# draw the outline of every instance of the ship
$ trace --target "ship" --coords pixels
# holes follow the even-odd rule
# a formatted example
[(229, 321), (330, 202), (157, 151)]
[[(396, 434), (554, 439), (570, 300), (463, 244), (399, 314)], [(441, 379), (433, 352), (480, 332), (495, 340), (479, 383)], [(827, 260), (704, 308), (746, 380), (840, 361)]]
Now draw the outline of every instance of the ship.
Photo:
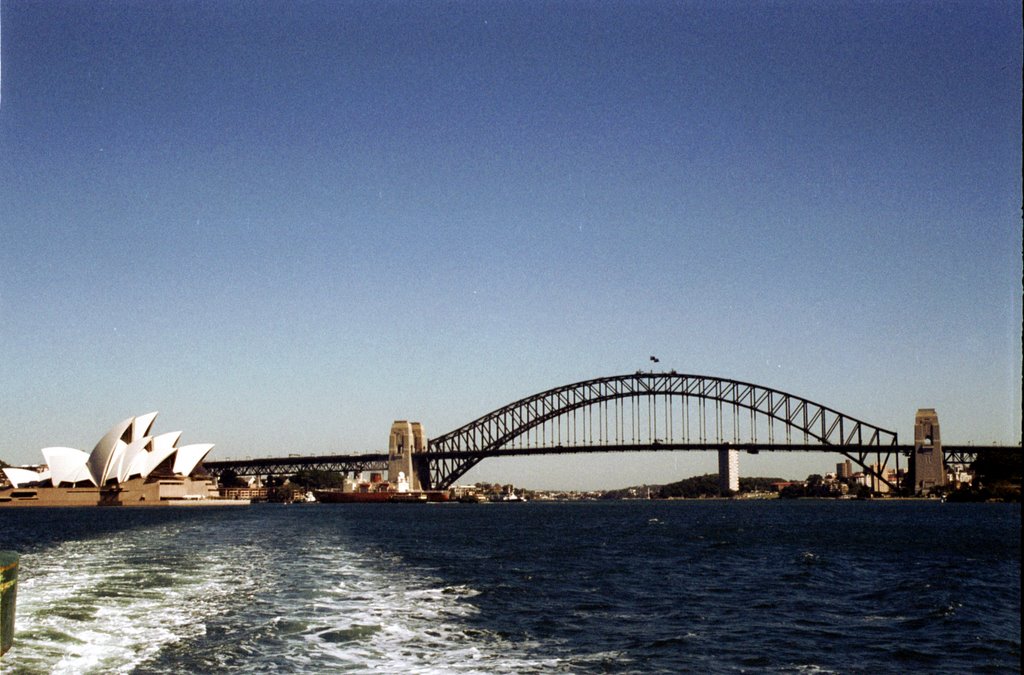
[(447, 502), (450, 498), (449, 492), (440, 490), (416, 490), (408, 489), (408, 484), (401, 473), (397, 486), (382, 480), (380, 474), (374, 473), (369, 481), (358, 482), (353, 480), (346, 480), (343, 488), (314, 489), (313, 494), (317, 502), (326, 503), (412, 503)]
[(449, 501), (449, 494), (445, 491), (416, 491), (402, 492), (387, 490), (368, 492), (351, 492), (340, 489), (324, 489), (313, 491), (316, 501), (323, 503), (412, 503), (445, 502)]

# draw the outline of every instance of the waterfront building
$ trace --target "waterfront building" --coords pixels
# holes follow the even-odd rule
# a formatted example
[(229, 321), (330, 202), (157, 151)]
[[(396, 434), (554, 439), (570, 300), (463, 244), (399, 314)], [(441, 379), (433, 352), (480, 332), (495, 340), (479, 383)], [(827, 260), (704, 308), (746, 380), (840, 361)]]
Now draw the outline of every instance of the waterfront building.
[(216, 500), (222, 504), (216, 483), (201, 467), (201, 462), (214, 446), (208, 443), (178, 446), (181, 431), (153, 435), (152, 427), (158, 413), (154, 412), (124, 420), (113, 427), (103, 436), (90, 453), (67, 447), (51, 447), (42, 449), (45, 465), (33, 467), (6, 467), (2, 469), (11, 486), (0, 491), (0, 506), (64, 506), (193, 504)]
[(880, 478), (883, 477), (892, 484), (899, 484), (901, 475), (895, 468), (884, 468), (879, 464), (875, 463), (870, 465), (868, 472), (859, 472), (852, 475), (858, 484), (868, 487), (873, 493), (882, 494), (886, 494), (890, 492), (890, 486)]

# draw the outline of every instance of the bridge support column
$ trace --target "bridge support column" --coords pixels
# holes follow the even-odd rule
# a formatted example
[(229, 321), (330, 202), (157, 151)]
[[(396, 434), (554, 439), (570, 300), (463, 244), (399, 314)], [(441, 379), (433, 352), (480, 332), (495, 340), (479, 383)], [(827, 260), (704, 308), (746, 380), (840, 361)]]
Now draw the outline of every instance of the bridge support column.
[(914, 451), (910, 458), (909, 476), (911, 485), (915, 494), (927, 493), (930, 488), (944, 486), (947, 482), (937, 414), (935, 409), (918, 409), (915, 419), (915, 436)]
[(430, 474), (430, 465), (426, 455), (428, 440), (421, 422), (412, 422), (413, 441), (412, 476), (409, 481), (415, 490), (428, 490), (432, 489)]
[(404, 420), (398, 420), (393, 423), (389, 440), (388, 477), (389, 482), (397, 486), (401, 477), (407, 482), (409, 490), (422, 490), (419, 462), (414, 462), (414, 454), (426, 452), (426, 439), (422, 425), (418, 422), (411, 423)]
[(739, 451), (724, 447), (718, 450), (719, 468), (719, 485), (720, 493), (725, 496), (739, 491)]

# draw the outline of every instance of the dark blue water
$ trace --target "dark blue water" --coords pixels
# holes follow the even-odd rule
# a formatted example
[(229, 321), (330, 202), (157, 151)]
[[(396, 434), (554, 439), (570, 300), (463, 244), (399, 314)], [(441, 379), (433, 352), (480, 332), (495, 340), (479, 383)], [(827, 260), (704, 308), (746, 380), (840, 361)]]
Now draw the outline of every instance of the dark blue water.
[(636, 502), (454, 505), (321, 505), (257, 506), (246, 509), (95, 509), (0, 512), (0, 548), (20, 548), (23, 554), (16, 647), (2, 660), (4, 672), (509, 672), (889, 672), (1020, 672), (1020, 506), (923, 502), (730, 501)]

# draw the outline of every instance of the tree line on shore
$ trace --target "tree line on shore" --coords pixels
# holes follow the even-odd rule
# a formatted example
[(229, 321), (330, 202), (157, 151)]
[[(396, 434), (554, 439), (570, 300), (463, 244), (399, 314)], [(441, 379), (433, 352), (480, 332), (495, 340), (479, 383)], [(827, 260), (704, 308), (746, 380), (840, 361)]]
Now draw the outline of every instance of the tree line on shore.
[[(965, 502), (990, 501), (1022, 502), (1022, 475), (1024, 467), (1024, 457), (1021, 450), (999, 451), (979, 449), (977, 457), (970, 467), (974, 477), (970, 483), (943, 486), (932, 490), (932, 496), (941, 496), (948, 500)], [(862, 498), (871, 497), (871, 488), (852, 479), (825, 480), (820, 474), (810, 474), (805, 481), (788, 481), (782, 478), (740, 477), (739, 494), (778, 490), (780, 498), (856, 496)], [(644, 485), (606, 491), (603, 496), (607, 499), (654, 498), (707, 498), (733, 496), (720, 491), (718, 474), (704, 474), (665, 485)]]
[[(666, 499), (671, 498), (709, 498), (726, 496), (720, 490), (718, 474), (705, 474), (662, 485), (643, 485), (605, 491), (603, 496), (605, 499), (658, 498)], [(740, 493), (772, 492), (774, 485), (787, 482), (786, 479), (775, 477), (740, 477)]]
[(1022, 502), (1022, 474), (1024, 474), (1024, 454), (1021, 449), (1006, 451), (995, 451), (980, 449), (975, 460), (970, 466), (975, 478), (971, 483), (945, 490), (942, 495), (949, 501), (969, 502), (990, 501)]

